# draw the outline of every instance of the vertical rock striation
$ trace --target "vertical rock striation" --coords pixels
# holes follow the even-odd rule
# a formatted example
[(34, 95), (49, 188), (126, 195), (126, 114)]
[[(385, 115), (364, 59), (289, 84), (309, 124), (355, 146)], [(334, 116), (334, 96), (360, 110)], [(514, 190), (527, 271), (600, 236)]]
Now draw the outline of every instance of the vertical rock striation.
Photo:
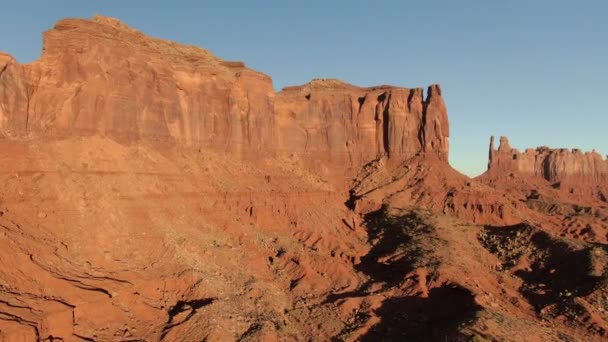
[(290, 87), (278, 93), (274, 92), (271, 78), (248, 68), (241, 62), (225, 62), (206, 50), (149, 37), (111, 18), (97, 16), (91, 20), (73, 19), (62, 20), (44, 34), (44, 49), (40, 60), (22, 66), (8, 55), (0, 54), (0, 133), (8, 137), (103, 135), (129, 142), (147, 139), (167, 141), (228, 153), (248, 158), (280, 152), (296, 153), (311, 161), (321, 160), (333, 169), (354, 168), (382, 156), (399, 159), (407, 158), (422, 152), (435, 154), (447, 162), (449, 131), (446, 108), (438, 85), (430, 86), (425, 99), (421, 88), (411, 89), (384, 86), (369, 88), (361, 88), (334, 80), (315, 80), (303, 86)]
[(282, 150), (294, 152), (320, 159), (331, 160), (357, 167), (372, 160), (385, 156), (393, 159), (404, 160), (422, 152), (437, 154), (441, 160), (447, 161), (449, 144), (448, 140), (449, 130), (445, 105), (438, 85), (429, 86), (426, 99), (422, 88), (409, 89), (385, 86), (366, 88), (357, 87), (337, 80), (319, 79), (302, 86), (284, 88), (282, 92), (278, 93), (275, 101), (278, 144)]
[(69, 19), (62, 20), (44, 34), (44, 50), (40, 59), (30, 64), (22, 65), (5, 57), (0, 60), (4, 70), (0, 79), (0, 131), (9, 136), (66, 136), (100, 134), (129, 141), (144, 139), (165, 140), (237, 153), (267, 149), (271, 145), (273, 122), (273, 92), (271, 78), (247, 68), (241, 62), (225, 62), (203, 49), (148, 37), (114, 19), (96, 16), (93, 20)]
[(510, 147), (507, 137), (501, 137), (498, 149), (494, 148), (494, 137), (491, 137), (488, 170), (494, 172), (506, 171), (520, 173), (524, 175), (540, 177), (550, 182), (558, 182), (568, 180), (574, 180), (584, 183), (608, 180), (608, 161), (595, 151), (589, 152), (583, 152), (578, 149), (553, 149), (545, 146), (534, 149), (526, 149), (524, 153)]

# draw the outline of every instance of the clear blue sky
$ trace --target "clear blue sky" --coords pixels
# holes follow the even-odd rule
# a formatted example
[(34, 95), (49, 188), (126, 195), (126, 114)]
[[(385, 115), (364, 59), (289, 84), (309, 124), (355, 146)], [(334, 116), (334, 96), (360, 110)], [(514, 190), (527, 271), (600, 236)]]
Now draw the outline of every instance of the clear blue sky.
[(515, 0), (377, 1), (202, 1), (68, 0), (42, 1), (21, 0), (4, 3), (0, 11), (0, 50), (10, 53), (23, 63), (35, 60), (41, 53), (41, 33), (63, 17), (90, 17), (95, 13), (116, 17), (150, 35), (205, 47), (221, 58), (246, 61), (247, 65), (273, 76), (275, 88), (304, 83), (315, 77), (333, 77), (364, 86), (387, 84), (415, 87), (440, 82), (448, 107), (451, 126), (451, 164), (468, 175), (477, 175), (486, 169), (489, 135), (508, 135), (513, 146), (521, 148), (545, 145), (556, 147), (576, 147), (608, 154), (608, 1)]

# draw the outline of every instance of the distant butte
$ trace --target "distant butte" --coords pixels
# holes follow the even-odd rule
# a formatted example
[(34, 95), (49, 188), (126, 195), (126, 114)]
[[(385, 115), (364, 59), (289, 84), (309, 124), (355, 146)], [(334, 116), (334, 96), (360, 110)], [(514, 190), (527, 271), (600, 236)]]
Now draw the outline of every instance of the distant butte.
[(497, 169), (503, 169), (511, 171), (516, 171), (528, 175), (541, 177), (551, 182), (557, 182), (561, 180), (576, 178), (580, 181), (593, 181), (591, 180), (601, 181), (608, 178), (608, 160), (606, 160), (598, 153), (594, 151), (588, 152), (583, 152), (578, 149), (564, 149), (566, 148), (553, 149), (545, 146), (534, 149), (527, 149), (523, 153), (511, 148), (507, 137), (501, 137), (498, 151), (494, 148), (492, 136), (490, 144), (490, 154), (488, 170), (493, 172)]

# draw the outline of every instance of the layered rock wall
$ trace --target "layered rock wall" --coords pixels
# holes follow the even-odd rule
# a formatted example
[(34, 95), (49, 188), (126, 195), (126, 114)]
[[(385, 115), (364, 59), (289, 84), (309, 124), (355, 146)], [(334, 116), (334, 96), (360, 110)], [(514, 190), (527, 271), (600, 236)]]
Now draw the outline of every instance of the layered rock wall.
[(600, 154), (594, 151), (590, 152), (583, 152), (578, 149), (553, 149), (545, 146), (534, 149), (527, 149), (523, 152), (510, 147), (507, 137), (501, 137), (498, 149), (494, 148), (494, 136), (490, 142), (489, 160), (488, 169), (493, 172), (500, 171), (518, 172), (525, 175), (536, 176), (551, 182), (557, 182), (574, 179), (580, 182), (608, 181), (608, 160), (603, 158)]
[(315, 80), (303, 86), (289, 87), (278, 93), (275, 101), (278, 145), (285, 150), (305, 155), (318, 156), (357, 165), (385, 156), (398, 159), (407, 159), (421, 152), (432, 153), (447, 161), (449, 144), (448, 140), (449, 130), (445, 106), (439, 85), (429, 86), (426, 99), (422, 88), (409, 89), (384, 86), (367, 88), (356, 87), (336, 80)]
[(131, 141), (145, 138), (174, 140), (183, 143), (236, 152), (267, 149), (271, 146), (273, 122), (273, 91), (271, 79), (265, 75), (246, 68), (242, 63), (222, 61), (205, 50), (148, 37), (110, 18), (97, 17), (92, 20), (68, 19), (59, 21), (54, 28), (44, 34), (44, 50), (41, 58), (31, 64), (21, 65), (6, 57), (0, 60), (3, 71), (0, 80), (0, 131), (9, 136), (102, 134)]
[(332, 80), (317, 80), (303, 86), (288, 88), (278, 93), (274, 93), (271, 77), (247, 68), (242, 62), (226, 62), (199, 48), (148, 37), (112, 18), (96, 17), (91, 20), (73, 19), (62, 20), (44, 34), (44, 50), (41, 58), (33, 63), (21, 65), (8, 55), (0, 54), (0, 134), (11, 138), (45, 136), (104, 135), (127, 141), (137, 141), (143, 139), (162, 140), (250, 157), (284, 152), (330, 163), (330, 167), (358, 166), (379, 157), (406, 158), (421, 152), (434, 153), (447, 160), (449, 131), (446, 108), (438, 85), (431, 86), (425, 99), (423, 90), (391, 87), (360, 88)]

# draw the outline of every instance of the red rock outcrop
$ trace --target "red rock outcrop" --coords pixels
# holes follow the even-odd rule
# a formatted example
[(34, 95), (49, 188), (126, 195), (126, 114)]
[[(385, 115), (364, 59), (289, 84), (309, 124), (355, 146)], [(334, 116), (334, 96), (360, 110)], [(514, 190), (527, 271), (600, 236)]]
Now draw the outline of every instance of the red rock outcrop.
[(383, 155), (405, 158), (420, 152), (433, 152), (447, 160), (449, 131), (446, 108), (438, 85), (431, 86), (425, 100), (422, 90), (391, 87), (361, 88), (330, 80), (316, 80), (304, 86), (288, 88), (278, 94), (274, 93), (270, 77), (245, 67), (242, 62), (226, 62), (199, 48), (148, 37), (114, 19), (96, 16), (93, 20), (71, 19), (62, 20), (44, 34), (44, 49), (40, 60), (22, 66), (6, 55), (0, 56), (0, 132), (7, 136), (67, 136), (100, 134), (128, 141), (147, 139), (167, 140), (217, 151), (236, 153), (248, 157), (276, 152), (299, 153), (305, 157), (313, 155), (340, 167), (361, 165)]
[(588, 152), (583, 152), (578, 149), (555, 149), (544, 146), (533, 149), (529, 148), (522, 152), (510, 147), (507, 137), (501, 137), (498, 149), (494, 149), (494, 140), (492, 136), (490, 143), (488, 170), (477, 179), (483, 182), (508, 188), (513, 191), (523, 193), (544, 188), (549, 188), (544, 192), (552, 192), (554, 196), (561, 196), (564, 201), (583, 203), (591, 205), (595, 203), (604, 203), (608, 201), (608, 159), (604, 159), (600, 154), (594, 151)]
[(111, 18), (97, 17), (92, 20), (63, 19), (44, 35), (44, 50), (40, 60), (22, 65), (6, 54), (0, 54), (0, 180), (0, 241), (5, 245), (0, 254), (0, 339), (49, 340), (177, 339), (258, 340), (275, 321), (284, 327), (281, 336), (300, 336), (316, 320), (313, 336), (336, 335), (343, 324), (333, 313), (299, 323), (301, 313), (294, 303), (315, 301), (319, 306), (333, 289), (354, 290), (362, 282), (353, 265), (367, 250), (360, 218), (344, 206), (344, 189), (306, 171), (314, 166), (354, 174), (358, 166), (381, 157), (397, 161), (427, 152), (446, 162), (448, 150), (448, 119), (439, 86), (431, 86), (425, 100), (423, 90), (392, 87), (361, 88), (334, 81), (316, 81), (275, 94), (270, 78), (237, 62), (224, 62), (205, 50), (148, 37)]
[(546, 229), (562, 236), (569, 236), (573, 238), (604, 243), (608, 240), (608, 214), (605, 210), (608, 199), (608, 161), (595, 151), (584, 153), (577, 149), (553, 149), (545, 146), (534, 149), (527, 149), (522, 153), (511, 147), (506, 137), (501, 137), (498, 149), (494, 148), (494, 140), (492, 136), (490, 143), (488, 170), (474, 180), (498, 190), (505, 192), (533, 211), (525, 215), (527, 220), (535, 222)]
[(442, 160), (447, 161), (449, 145), (449, 128), (446, 109), (439, 85), (429, 86), (426, 99), (422, 88), (409, 89), (385, 86), (366, 88), (357, 87), (337, 80), (327, 79), (317, 79), (303, 86), (289, 87), (278, 93), (275, 101), (276, 111), (277, 132), (279, 139), (278, 145), (288, 151), (323, 159), (337, 160), (340, 164), (358, 167), (372, 160), (385, 156), (391, 159), (406, 160), (421, 152), (428, 152), (437, 155)]
[(494, 146), (494, 137), (491, 137), (490, 146), (488, 170), (492, 172), (500, 170), (512, 172), (514, 171), (529, 176), (540, 177), (553, 183), (574, 178), (583, 183), (608, 180), (608, 161), (595, 151), (585, 153), (578, 149), (553, 149), (545, 146), (534, 149), (526, 149), (524, 153), (510, 147), (508, 139), (502, 136), (497, 150)]
[(203, 49), (148, 37), (114, 19), (96, 16), (93, 20), (71, 19), (62, 20), (44, 34), (43, 54), (40, 59), (30, 64), (22, 65), (9, 58), (4, 64), (0, 84), (0, 131), (9, 136), (66, 136), (100, 134), (129, 141), (144, 139), (165, 140), (169, 139), (181, 143), (234, 152), (267, 150), (271, 144), (273, 123), (273, 92), (271, 79), (265, 75), (247, 68), (241, 62), (225, 62)]
[(148, 37), (112, 18), (97, 17), (92, 20), (64, 19), (44, 35), (44, 51), (40, 59), (25, 66), (0, 52), (0, 296), (0, 340), (174, 341), (423, 340), (591, 340), (608, 336), (608, 316), (602, 306), (608, 295), (608, 250), (599, 245), (608, 241), (608, 215), (604, 207), (565, 203), (561, 192), (544, 179), (604, 179), (599, 171), (588, 177), (593, 159), (566, 172), (569, 160), (539, 153), (554, 168), (536, 177), (518, 177), (516, 170), (537, 170), (536, 161), (517, 164), (521, 156), (504, 144), (491, 154), (491, 172), (472, 180), (448, 166), (449, 131), (446, 108), (438, 84), (424, 90), (384, 86), (364, 88), (325, 78), (275, 93), (270, 78), (237, 62), (225, 62), (202, 49)]

